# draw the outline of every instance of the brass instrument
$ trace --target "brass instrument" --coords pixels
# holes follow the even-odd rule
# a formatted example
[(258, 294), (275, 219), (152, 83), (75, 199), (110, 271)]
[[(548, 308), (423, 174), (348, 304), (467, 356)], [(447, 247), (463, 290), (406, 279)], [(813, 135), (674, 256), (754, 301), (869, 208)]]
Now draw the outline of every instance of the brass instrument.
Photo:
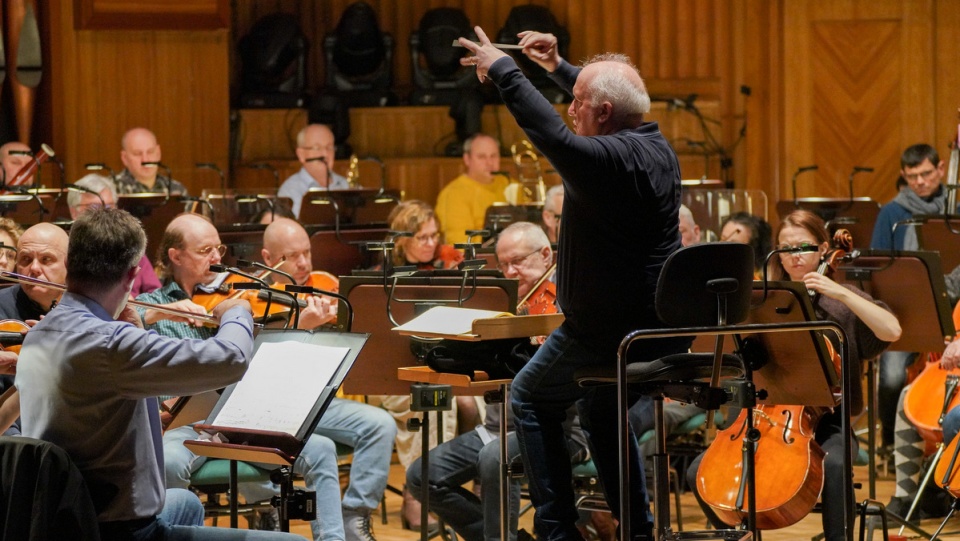
[(514, 204), (535, 204), (542, 205), (546, 198), (546, 187), (540, 162), (540, 158), (528, 140), (523, 140), (511, 146), (511, 152), (517, 172), (517, 176), (520, 191), (515, 198)]
[[(127, 300), (127, 304), (137, 307), (154, 310), (163, 313), (193, 319), (208, 325), (219, 326), (219, 319), (208, 315), (202, 315), (183, 310), (172, 308), (162, 305), (133, 300)], [(7, 271), (0, 271), (0, 279), (21, 284), (36, 285), (47, 288), (60, 291), (67, 291), (66, 285), (59, 284)]]
[(349, 160), (349, 168), (346, 176), (349, 187), (353, 189), (360, 188), (361, 186), (359, 182), (360, 173), (359, 168), (359, 159), (356, 154), (352, 154)]

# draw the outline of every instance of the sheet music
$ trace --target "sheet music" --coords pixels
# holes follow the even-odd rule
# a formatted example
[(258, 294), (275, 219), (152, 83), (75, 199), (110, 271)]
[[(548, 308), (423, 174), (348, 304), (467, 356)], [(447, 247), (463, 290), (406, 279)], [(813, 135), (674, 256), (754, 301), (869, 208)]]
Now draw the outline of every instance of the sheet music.
[(216, 426), (285, 432), (294, 436), (319, 398), (321, 393), (333, 377), (350, 349), (343, 347), (329, 347), (292, 341), (262, 343), (243, 378), (236, 386), (217, 416), (209, 423)]

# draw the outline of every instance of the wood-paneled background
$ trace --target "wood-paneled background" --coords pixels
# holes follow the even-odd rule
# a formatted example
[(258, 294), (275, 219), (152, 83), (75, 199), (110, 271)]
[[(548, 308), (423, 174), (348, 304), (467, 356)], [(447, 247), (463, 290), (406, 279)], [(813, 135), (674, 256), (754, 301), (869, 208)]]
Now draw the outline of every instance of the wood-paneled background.
[[(960, 13), (955, 0), (597, 0), (540, 0), (531, 2), (548, 6), (571, 34), (570, 57), (577, 60), (607, 50), (623, 51), (635, 59), (653, 95), (676, 96), (695, 94), (706, 115), (718, 121), (708, 125), (723, 147), (732, 148), (746, 119), (745, 137), (732, 152), (732, 174), (738, 188), (765, 189), (771, 202), (790, 197), (790, 177), (798, 167), (816, 163), (821, 169), (799, 182), (798, 195), (845, 196), (848, 175), (855, 165), (875, 167), (876, 173), (857, 176), (855, 192), (885, 202), (893, 196), (900, 150), (916, 142), (931, 142), (945, 155), (960, 103), (960, 56), (954, 43), (960, 32)], [(229, 163), (231, 83), (239, 72), (234, 44), (260, 16), (277, 10), (297, 14), (310, 40), (309, 75), (311, 91), (323, 82), (322, 41), (351, 0), (232, 0), (229, 30), (76, 30), (74, 16), (75, 0), (41, 2), (41, 30), (45, 37), (45, 63), (34, 147), (42, 140), (51, 142), (66, 161), (68, 178), (78, 178), (84, 162), (105, 161), (118, 168), (119, 140), (125, 128), (146, 124), (159, 134), (165, 160), (193, 191), (218, 185), (215, 175), (194, 171), (194, 162), (212, 161), (225, 166)], [(527, 3), (519, 0), (372, 0), (382, 28), (395, 36), (394, 80), (401, 95), (411, 88), (409, 36), (426, 9), (442, 6), (458, 7), (491, 34), (498, 31), (512, 6)], [(372, 140), (383, 139), (392, 112), (386, 110), (355, 120), (351, 143), (373, 153)], [(658, 110), (669, 138), (702, 139), (696, 120), (686, 112)], [(684, 162), (684, 176), (699, 176), (704, 168), (680, 139), (676, 147), (692, 156)], [(435, 149), (424, 141), (418, 157), (435, 157)], [(382, 157), (416, 161), (407, 147), (402, 155)], [(131, 4), (162, 5), (148, 0), (131, 0)], [(749, 98), (739, 91), (743, 84), (752, 90)], [(367, 129), (368, 124), (380, 127), (379, 134)], [(395, 134), (407, 144), (408, 134)], [(710, 176), (717, 175), (715, 157)]]

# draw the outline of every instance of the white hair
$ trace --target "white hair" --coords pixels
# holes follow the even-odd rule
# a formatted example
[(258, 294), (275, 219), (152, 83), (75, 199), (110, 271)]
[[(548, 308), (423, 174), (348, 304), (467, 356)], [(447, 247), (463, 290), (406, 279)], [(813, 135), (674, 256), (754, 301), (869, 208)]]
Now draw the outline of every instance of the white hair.
[[(594, 103), (608, 102), (612, 104), (614, 113), (621, 117), (646, 114), (650, 111), (651, 102), (641, 76), (639, 88), (620, 69), (605, 69), (599, 71), (587, 85), (588, 91)], [(598, 62), (613, 62), (621, 64), (627, 69), (634, 71), (639, 75), (637, 69), (626, 55), (615, 53), (608, 53), (594, 56), (583, 65), (587, 65)]]
[[(94, 173), (90, 173), (75, 182), (77, 186), (88, 189), (98, 194), (105, 190), (109, 190), (115, 201), (117, 197), (114, 182), (107, 177)], [(76, 208), (80, 203), (83, 193), (73, 190), (69, 190), (67, 197), (67, 203), (70, 208)]]
[(561, 210), (561, 209), (556, 208), (556, 202), (557, 196), (562, 196), (564, 193), (564, 189), (562, 184), (557, 184), (548, 189), (545, 195), (544, 210), (555, 213)]
[(679, 215), (680, 219), (685, 219), (689, 220), (692, 225), (695, 226), (697, 225), (694, 218), (692, 211), (685, 205), (681, 205), (679, 209)]

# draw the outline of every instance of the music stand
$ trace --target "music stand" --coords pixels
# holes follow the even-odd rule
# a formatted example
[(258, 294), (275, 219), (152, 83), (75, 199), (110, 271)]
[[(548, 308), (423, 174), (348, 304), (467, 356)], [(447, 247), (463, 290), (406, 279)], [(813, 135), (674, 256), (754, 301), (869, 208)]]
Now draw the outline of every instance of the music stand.
[(202, 207), (202, 213), (214, 220), (215, 225), (248, 224), (257, 215), (273, 210), (279, 206), (284, 207), (289, 210), (292, 205), (292, 200), (287, 197), (282, 197), (269, 193), (273, 189), (251, 190), (229, 190), (225, 193), (220, 190), (203, 189), (202, 196), (210, 205), (210, 209)]
[(337, 227), (353, 224), (378, 224), (387, 225), (387, 219), (390, 213), (400, 202), (400, 193), (395, 190), (356, 189), (332, 190), (321, 188), (312, 188), (304, 195), (299, 216), (301, 223), (313, 225), (324, 225)]
[[(341, 276), (340, 281), (340, 293), (348, 298), (355, 308), (354, 331), (370, 333), (371, 337), (358, 359), (360, 368), (349, 375), (344, 383), (344, 391), (349, 394), (370, 394), (403, 395), (409, 394), (409, 384), (397, 380), (398, 368), (422, 364), (411, 349), (411, 340), (390, 330), (395, 326), (387, 316), (388, 293), (384, 288), (384, 280), (382, 276)], [(428, 306), (456, 301), (462, 280), (457, 277), (412, 276), (398, 279), (390, 309), (398, 322), (407, 322), (415, 316), (418, 303), (399, 302), (414, 299), (421, 300), (420, 306)], [(477, 277), (475, 293), (463, 303), (463, 307), (493, 310), (515, 313), (517, 301), (517, 281), (503, 278)]]
[[(231, 460), (231, 527), (236, 528), (237, 496), (236, 461), (273, 464), (281, 467), (284, 479), (281, 484), (280, 515), (283, 531), (289, 531), (289, 519), (286, 496), (292, 485), (290, 469), (353, 365), (370, 335), (359, 333), (319, 332), (300, 330), (276, 330), (264, 329), (257, 337), (255, 344), (255, 355), (250, 368), (241, 381), (226, 388), (204, 424), (196, 425), (194, 429), (210, 438), (183, 442), (196, 455)], [(267, 364), (289, 363), (295, 359), (278, 355), (272, 358), (258, 358), (257, 354), (268, 342), (273, 348), (284, 342), (292, 342), (327, 348), (342, 348), (346, 353), (327, 355), (326, 350), (316, 347), (315, 353), (321, 353), (331, 362), (340, 359), (339, 364), (318, 372), (324, 380), (322, 386), (312, 387), (310, 393), (277, 393), (275, 388), (266, 388), (271, 384), (256, 373)], [(272, 429), (277, 422), (294, 429), (280, 430)], [(315, 360), (319, 355), (310, 354), (298, 360)], [(256, 402), (265, 398), (268, 405)], [(230, 400), (236, 391), (237, 400)], [(275, 367), (265, 369), (277, 371)]]
[(923, 220), (917, 228), (917, 236), (920, 249), (930, 251), (939, 252), (942, 269), (949, 273), (960, 264), (960, 216), (954, 215), (946, 217), (942, 215), (934, 216), (917, 216), (913, 218)]
[(184, 204), (180, 196), (169, 196), (165, 194), (146, 193), (119, 195), (117, 199), (117, 207), (126, 210), (141, 221), (147, 237), (147, 249), (146, 253), (153, 263), (156, 264), (156, 254), (152, 253), (159, 245), (164, 232), (168, 224), (178, 215), (184, 212)]
[(372, 241), (381, 241), (386, 238), (389, 230), (385, 225), (351, 225), (338, 228), (307, 226), (307, 230), (310, 234), (312, 260), (314, 269), (327, 271), (337, 276), (350, 274), (352, 270), (372, 267), (374, 263), (375, 253), (364, 249), (365, 244)]
[(61, 192), (57, 190), (38, 190), (31, 190), (27, 193), (7, 193), (0, 195), (0, 215), (12, 219), (18, 224), (27, 226), (46, 221), (55, 216), (51, 213), (55, 196)]
[(496, 237), (500, 231), (513, 223), (520, 221), (524, 221), (542, 225), (542, 219), (543, 203), (536, 203), (517, 205), (511, 205), (504, 203), (496, 202), (486, 209), (483, 229), (490, 231), (492, 237)]
[[(895, 351), (943, 351), (945, 342), (955, 335), (955, 331), (939, 258), (935, 252), (920, 252), (864, 250), (859, 257), (849, 262), (844, 262), (837, 268), (837, 282), (854, 285), (878, 300), (885, 302), (898, 317), (902, 330), (901, 339), (890, 345), (889, 349)], [(867, 403), (868, 407), (869, 495), (871, 499), (875, 497), (875, 469), (876, 383), (876, 374), (874, 363), (868, 363)]]
[(800, 209), (808, 210), (820, 216), (826, 223), (831, 236), (837, 229), (847, 229), (858, 244), (866, 244), (866, 239), (871, 239), (874, 227), (880, 208), (878, 203), (867, 197), (847, 198), (825, 198), (814, 197), (778, 201), (776, 207), (778, 215), (782, 218), (795, 210)]

